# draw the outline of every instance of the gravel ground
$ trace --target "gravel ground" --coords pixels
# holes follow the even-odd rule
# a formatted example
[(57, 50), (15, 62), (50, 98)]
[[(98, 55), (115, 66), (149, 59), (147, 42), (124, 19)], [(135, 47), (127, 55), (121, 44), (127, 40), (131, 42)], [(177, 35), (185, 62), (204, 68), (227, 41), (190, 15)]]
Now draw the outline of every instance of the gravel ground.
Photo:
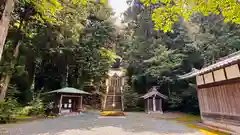
[[(143, 113), (127, 113), (127, 118), (99, 118), (99, 114), (95, 112), (88, 112), (90, 113), (82, 114), (81, 116), (61, 117), (55, 119), (51, 119), (41, 120), (25, 123), (0, 126), (0, 129), (9, 130), (7, 131), (11, 134), (6, 134), (7, 135), (141, 135), (199, 135), (205, 135), (195, 130), (190, 128), (189, 128), (179, 123), (173, 121), (161, 120), (156, 120)], [(0, 131), (0, 135), (5, 135), (5, 134), (1, 134), (1, 130)]]

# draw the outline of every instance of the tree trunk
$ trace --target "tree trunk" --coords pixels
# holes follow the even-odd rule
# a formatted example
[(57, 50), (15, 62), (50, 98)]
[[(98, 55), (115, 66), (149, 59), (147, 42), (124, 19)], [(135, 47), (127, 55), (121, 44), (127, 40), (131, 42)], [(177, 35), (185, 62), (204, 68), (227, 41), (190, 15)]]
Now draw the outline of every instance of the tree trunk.
[[(1, 88), (0, 97), (0, 101), (3, 101), (6, 95), (8, 86), (10, 82), (12, 75), (12, 73), (9, 74), (8, 73), (4, 79), (3, 84)], [(12, 60), (10, 65), (10, 69), (14, 69), (15, 65), (15, 62), (19, 54), (20, 42), (18, 41), (16, 48), (15, 47), (13, 58), (14, 56), (14, 60)]]
[(0, 21), (0, 61), (2, 56), (2, 55), (5, 42), (8, 32), (9, 25), (11, 16), (11, 12), (13, 11), (14, 5), (14, 0), (6, 0), (5, 8), (4, 9), (1, 20)]

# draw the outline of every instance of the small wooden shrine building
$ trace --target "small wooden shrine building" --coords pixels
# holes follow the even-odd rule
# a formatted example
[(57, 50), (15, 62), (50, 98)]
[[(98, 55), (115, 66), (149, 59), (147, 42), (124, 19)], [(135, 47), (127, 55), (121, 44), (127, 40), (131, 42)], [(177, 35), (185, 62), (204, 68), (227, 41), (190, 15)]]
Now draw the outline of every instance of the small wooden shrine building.
[(51, 94), (53, 94), (54, 99), (53, 112), (60, 115), (62, 114), (74, 112), (80, 112), (83, 108), (83, 96), (85, 95), (89, 95), (90, 93), (80, 90), (70, 87), (66, 87), (64, 88), (48, 92), (46, 93)]
[(166, 100), (168, 97), (164, 95), (159, 92), (158, 91), (156, 87), (152, 87), (148, 92), (149, 93), (147, 93), (140, 98), (143, 98), (145, 101), (145, 112), (149, 113), (154, 112), (164, 113), (163, 112), (162, 106), (163, 104), (163, 100)]
[(237, 134), (240, 134), (240, 51), (220, 59), (219, 61), (212, 65), (206, 67), (200, 70), (195, 70), (187, 74), (178, 77), (182, 79), (192, 78), (196, 76), (197, 90), (199, 104), (201, 116), (203, 123), (217, 127), (225, 129), (229, 129)]

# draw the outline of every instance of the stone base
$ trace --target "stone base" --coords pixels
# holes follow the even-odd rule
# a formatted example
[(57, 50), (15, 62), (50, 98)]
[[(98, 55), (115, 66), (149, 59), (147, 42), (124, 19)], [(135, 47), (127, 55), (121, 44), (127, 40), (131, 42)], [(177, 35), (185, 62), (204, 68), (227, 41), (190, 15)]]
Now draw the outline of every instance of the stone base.
[(149, 114), (163, 114), (163, 112), (161, 111), (149, 111), (145, 113)]

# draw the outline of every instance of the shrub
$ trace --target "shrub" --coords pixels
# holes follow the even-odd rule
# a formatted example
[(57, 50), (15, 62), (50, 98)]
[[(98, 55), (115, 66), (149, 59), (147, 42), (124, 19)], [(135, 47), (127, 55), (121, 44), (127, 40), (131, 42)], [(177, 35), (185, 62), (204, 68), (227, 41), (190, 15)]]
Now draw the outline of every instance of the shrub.
[[(29, 109), (28, 112), (29, 117), (30, 116), (35, 115), (33, 116), (44, 115), (44, 111), (45, 111), (43, 102), (42, 101), (39, 97), (34, 98), (29, 104), (31, 105), (27, 108)], [(27, 112), (27, 109), (26, 110)]]
[(33, 108), (33, 106), (24, 106), (26, 107), (18, 108), (17, 113), (17, 115), (21, 116), (25, 116), (29, 115), (30, 112)]
[(123, 92), (124, 98), (124, 107), (126, 111), (134, 111), (139, 110), (138, 104), (139, 100), (139, 96), (138, 93), (137, 93), (132, 89), (131, 88), (129, 85), (125, 85), (124, 88)]
[(0, 104), (0, 123), (8, 123), (16, 120), (15, 116), (16, 112), (17, 103), (15, 99), (9, 99), (11, 98), (7, 99), (6, 101), (1, 101)]

